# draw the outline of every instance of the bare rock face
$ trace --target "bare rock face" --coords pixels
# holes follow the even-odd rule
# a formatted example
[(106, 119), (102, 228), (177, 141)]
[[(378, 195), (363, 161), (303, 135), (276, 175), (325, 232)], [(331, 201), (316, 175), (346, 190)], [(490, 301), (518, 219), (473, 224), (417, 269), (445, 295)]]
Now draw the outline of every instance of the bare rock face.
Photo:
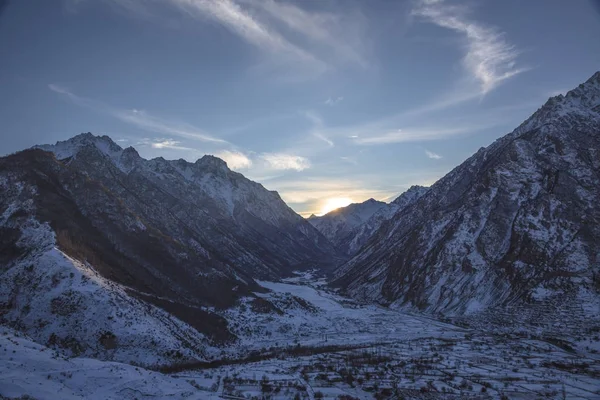
[(600, 282), (600, 129), (600, 72), (566, 95), (552, 98), (516, 130), (479, 151), (436, 183), (415, 202), (399, 211), (373, 235), (361, 251), (336, 271), (337, 283), (350, 294), (360, 299), (450, 315), (464, 315), (493, 308), (536, 303), (559, 297), (578, 305), (585, 315), (598, 315)]

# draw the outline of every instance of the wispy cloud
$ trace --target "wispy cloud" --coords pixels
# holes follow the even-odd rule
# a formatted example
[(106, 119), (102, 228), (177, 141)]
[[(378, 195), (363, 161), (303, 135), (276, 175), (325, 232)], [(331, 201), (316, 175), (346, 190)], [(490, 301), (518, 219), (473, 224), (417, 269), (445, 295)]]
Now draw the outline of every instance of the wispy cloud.
[(339, 158), (343, 161), (353, 165), (358, 165), (358, 160), (357, 162), (356, 158), (347, 156), (340, 156)]
[(69, 96), (70, 97), (74, 96), (68, 89), (58, 84), (54, 84), (54, 83), (48, 85), (49, 89), (57, 93)]
[(181, 146), (181, 142), (170, 139), (163, 139), (159, 141), (151, 143), (152, 148), (161, 149), (165, 148), (179, 150), (194, 150), (192, 149), (187, 147)]
[(436, 140), (466, 133), (473, 130), (475, 128), (459, 127), (458, 128), (424, 129), (415, 128), (413, 129), (400, 129), (384, 132), (378, 135), (373, 135), (364, 137), (360, 136), (354, 139), (354, 142), (358, 144), (373, 145), (396, 143), (416, 142), (425, 141)]
[(431, 159), (435, 159), (437, 160), (443, 158), (442, 156), (438, 154), (425, 149), (425, 153), (427, 157)]
[[(182, 146), (180, 141), (174, 140), (170, 138), (152, 138), (154, 139), (146, 138), (142, 138), (141, 140), (137, 141), (137, 145), (148, 146), (154, 149), (168, 149), (172, 150), (193, 151), (197, 151), (196, 149), (189, 147)], [(121, 139), (117, 141), (122, 141)]]
[(323, 130), (324, 124), (322, 119), (316, 112), (308, 110), (303, 112), (303, 114), (313, 125), (309, 133), (314, 137), (326, 143), (330, 147), (334, 147), (334, 142), (322, 132)]
[(253, 163), (249, 157), (243, 153), (239, 151), (233, 151), (225, 150), (214, 154), (218, 157), (222, 159), (227, 163), (228, 167), (234, 170), (243, 170), (252, 167)]
[[(437, 103), (418, 107), (390, 116), (360, 124), (353, 125), (323, 128), (321, 132), (334, 139), (342, 137), (356, 144), (363, 145), (373, 145), (393, 143), (421, 142), (446, 139), (457, 136), (471, 134), (502, 126), (512, 128), (510, 121), (518, 115), (517, 120), (521, 121), (537, 109), (541, 101), (537, 99), (482, 110), (478, 109), (474, 112), (470, 109), (469, 123), (465, 123), (465, 114), (459, 115), (445, 113), (436, 117), (441, 103)], [(432, 125), (424, 125), (424, 121), (433, 121)]]
[(209, 18), (219, 23), (247, 42), (266, 52), (288, 55), (295, 59), (311, 65), (321, 71), (327, 69), (327, 65), (309, 52), (292, 43), (275, 30), (260, 21), (249, 12), (230, 0), (168, 0), (191, 16), (197, 18)]
[(310, 168), (311, 165), (309, 160), (307, 158), (299, 156), (282, 153), (264, 153), (259, 156), (266, 162), (270, 168), (278, 170), (292, 170), (301, 171)]
[(466, 8), (447, 4), (446, 0), (418, 0), (413, 11), (413, 14), (439, 26), (462, 34), (466, 40), (466, 54), (463, 61), (465, 67), (480, 84), (481, 93), (485, 94), (499, 85), (503, 81), (527, 70), (529, 68), (517, 67), (518, 49), (507, 41), (504, 33), (493, 27), (485, 25), (470, 19)]
[(313, 136), (317, 138), (326, 143), (329, 147), (333, 147), (334, 146), (334, 142), (330, 139), (324, 135), (320, 132), (316, 131), (318, 132), (313, 132)]
[(77, 105), (83, 107), (88, 108), (101, 113), (106, 114), (139, 128), (152, 132), (167, 135), (178, 136), (184, 138), (224, 145), (229, 143), (222, 139), (215, 137), (192, 125), (160, 118), (152, 115), (142, 110), (132, 109), (128, 110), (124, 109), (119, 109), (103, 103), (99, 101), (76, 95), (66, 87), (56, 84), (48, 84), (49, 89), (67, 98)]
[(331, 98), (333, 97), (328, 98), (325, 102), (326, 105), (333, 106), (340, 102), (344, 100), (344, 97), (342, 96), (338, 96), (338, 97)]
[(316, 112), (308, 110), (302, 113), (308, 120), (312, 122), (315, 127), (321, 128), (323, 125), (323, 120)]
[[(290, 29), (319, 45), (327, 47), (329, 52), (333, 52), (345, 61), (355, 63), (365, 67), (369, 65), (361, 51), (362, 45), (358, 39), (363, 36), (361, 31), (362, 21), (356, 14), (351, 19), (349, 15), (343, 16), (325, 12), (308, 11), (288, 2), (270, 0), (258, 1), (245, 1), (263, 9), (273, 18), (283, 23)], [(353, 19), (350, 29), (343, 23)]]
[[(365, 53), (368, 46), (364, 46), (366, 19), (355, 8), (346, 6), (337, 9), (335, 13), (320, 10), (316, 7), (306, 8), (286, 2), (270, 0), (259, 1), (245, 0), (104, 0), (110, 5), (118, 8), (122, 11), (149, 21), (159, 22), (163, 13), (161, 7), (168, 6), (199, 22), (210, 20), (219, 24), (235, 35), (267, 56), (266, 63), (262, 63), (258, 66), (271, 71), (273, 67), (286, 74), (286, 79), (293, 80), (318, 76), (343, 65), (357, 65), (364, 68), (369, 65)], [(83, 1), (65, 0), (72, 10)]]
[(229, 144), (225, 140), (214, 137), (208, 134), (202, 130), (189, 124), (162, 119), (152, 115), (143, 110), (132, 109), (130, 110), (115, 110), (111, 113), (114, 117), (143, 129), (154, 132), (179, 136), (185, 138), (207, 142), (225, 144)]

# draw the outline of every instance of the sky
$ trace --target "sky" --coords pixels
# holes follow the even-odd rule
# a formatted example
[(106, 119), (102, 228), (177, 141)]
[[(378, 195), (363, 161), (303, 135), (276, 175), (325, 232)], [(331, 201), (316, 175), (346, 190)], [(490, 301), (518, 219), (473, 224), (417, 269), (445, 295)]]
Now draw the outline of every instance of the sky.
[(372, 198), (388, 202), (413, 185), (431, 185), (482, 147), (513, 130), (549, 98), (579, 85), (600, 68), (600, 4), (594, 0), (484, 0), (474, 1), (428, 0), (300, 0), (0, 0), (0, 156), (39, 144), (52, 143), (86, 132), (109, 136), (123, 147), (134, 146), (143, 157), (195, 160), (209, 153), (223, 158), (231, 168), (277, 192), (300, 215), (320, 214), (331, 208)]

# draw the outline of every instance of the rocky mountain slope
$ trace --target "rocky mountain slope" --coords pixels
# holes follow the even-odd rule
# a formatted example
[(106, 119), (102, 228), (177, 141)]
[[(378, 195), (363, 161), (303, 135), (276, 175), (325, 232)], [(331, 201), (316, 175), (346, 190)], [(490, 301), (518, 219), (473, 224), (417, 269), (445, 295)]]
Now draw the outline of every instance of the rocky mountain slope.
[(336, 271), (337, 283), (356, 298), (439, 313), (461, 315), (498, 307), (534, 304), (557, 299), (575, 304), (584, 316), (598, 316), (600, 283), (600, 115), (600, 72), (565, 96), (554, 97), (514, 131), (478, 152), (437, 182), (415, 203), (399, 211), (377, 231), (359, 253)]
[(421, 198), (423, 195), (429, 191), (429, 187), (425, 187), (417, 185), (412, 185), (407, 191), (403, 193), (390, 203), (397, 206), (401, 209), (411, 205)]
[[(197, 345), (204, 341), (221, 342), (233, 339), (225, 320), (214, 313), (214, 309), (231, 306), (241, 296), (251, 296), (263, 290), (253, 279), (275, 279), (290, 275), (293, 270), (311, 268), (329, 269), (337, 255), (331, 244), (309, 223), (290, 209), (278, 195), (228, 169), (226, 163), (216, 157), (206, 156), (194, 163), (141, 158), (133, 148), (122, 149), (109, 138), (83, 134), (67, 141), (23, 151), (0, 159), (0, 319), (29, 333), (42, 343), (53, 341), (75, 352), (124, 359), (99, 343), (104, 333), (119, 334), (120, 349), (145, 344), (155, 334), (173, 345), (160, 348), (193, 348), (198, 358)], [(136, 326), (135, 321), (146, 320), (147, 333)], [(195, 346), (182, 346), (183, 341)]]
[(389, 204), (371, 199), (361, 203), (355, 203), (332, 211), (322, 216), (312, 216), (308, 218), (309, 222), (329, 239), (340, 253), (350, 256), (355, 254), (381, 226), (384, 222), (388, 220), (398, 211), (410, 205), (419, 199), (423, 194), (427, 192), (428, 188), (414, 185)]

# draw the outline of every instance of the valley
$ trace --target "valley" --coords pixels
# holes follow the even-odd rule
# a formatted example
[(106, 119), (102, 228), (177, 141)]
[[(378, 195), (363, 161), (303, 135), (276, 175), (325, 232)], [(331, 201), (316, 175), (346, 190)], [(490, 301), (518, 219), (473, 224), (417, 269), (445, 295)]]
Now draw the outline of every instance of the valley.
[(36, 1), (0, 0), (0, 333), (0, 400), (600, 400), (600, 4), (600, 0), (475, 1), (463, 0), (72, 0)]
[[(43, 399), (49, 393), (61, 393), (61, 399), (79, 398), (84, 390), (87, 398), (109, 399), (183, 398), (195, 399), (216, 398), (251, 398), (269, 394), (274, 399), (307, 398), (385, 398), (393, 395), (399, 398), (430, 399), (472, 398), (477, 399), (518, 399), (541, 398), (595, 399), (600, 397), (600, 341), (597, 334), (575, 341), (545, 329), (545, 337), (536, 336), (534, 327), (521, 326), (519, 334), (468, 327), (463, 320), (460, 326), (404, 311), (357, 303), (324, 287), (322, 279), (313, 278), (311, 273), (303, 273), (282, 283), (259, 281), (270, 293), (261, 293), (259, 298), (264, 299), (263, 308), (240, 305), (223, 314), (232, 324), (232, 330), (241, 338), (235, 345), (223, 347), (213, 361), (215, 366), (171, 365), (172, 371), (159, 372), (130, 365), (84, 358), (66, 358), (53, 350), (35, 343), (22, 334), (6, 328), (0, 333), (0, 385), (10, 399), (25, 395)], [(282, 310), (279, 306), (293, 301), (299, 305)], [(244, 362), (253, 357), (261, 361)]]

